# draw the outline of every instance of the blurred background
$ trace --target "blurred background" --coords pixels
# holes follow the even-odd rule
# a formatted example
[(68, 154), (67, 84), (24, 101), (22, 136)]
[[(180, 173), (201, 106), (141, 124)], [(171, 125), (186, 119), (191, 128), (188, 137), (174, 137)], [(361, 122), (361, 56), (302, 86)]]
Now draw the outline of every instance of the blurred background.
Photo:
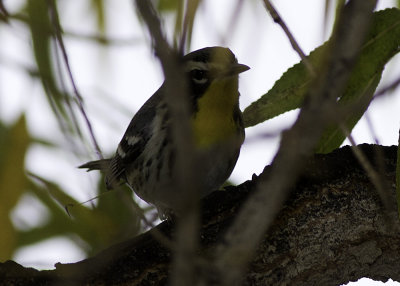
[[(105, 157), (112, 155), (133, 115), (140, 107), (162, 84), (163, 76), (160, 64), (152, 52), (149, 36), (131, 1), (125, 0), (58, 0), (53, 11), (45, 4), (53, 1), (15, 0), (2, 0), (0, 4), (0, 178), (0, 261), (12, 259), (23, 265), (43, 269), (52, 269), (56, 262), (76, 262), (115, 243), (136, 235), (147, 228), (132, 209), (132, 202), (141, 206), (149, 218), (155, 217), (152, 208), (131, 195), (130, 191), (108, 192), (96, 199), (92, 199), (105, 191), (101, 175), (96, 172), (88, 173), (75, 167), (89, 160), (98, 159), (87, 123), (82, 113), (60, 48), (46, 31), (51, 29), (54, 19), (58, 14), (71, 71), (94, 135)], [(240, 77), (241, 105), (243, 109), (268, 91), (287, 69), (300, 61), (281, 28), (273, 22), (261, 1), (204, 0), (199, 2), (187, 46), (188, 51), (215, 45), (230, 47), (240, 62), (252, 67)], [(335, 16), (336, 1), (306, 0), (301, 1), (281, 0), (272, 2), (306, 54), (322, 44), (329, 38)], [(270, 163), (277, 149), (281, 131), (290, 127), (298, 113), (297, 109), (246, 130), (246, 139), (238, 162), (230, 180), (235, 184), (251, 179), (252, 174), (259, 174), (265, 165)], [(357, 143), (397, 144), (400, 124), (400, 92), (399, 87), (373, 101), (366, 114), (355, 127), (352, 134)], [(171, 43), (177, 39), (181, 31), (182, 1), (174, 0), (153, 1), (159, 12)], [(378, 90), (394, 81), (400, 74), (400, 57), (396, 56), (386, 67)], [(399, 1), (381, 0), (376, 10), (399, 6)]]

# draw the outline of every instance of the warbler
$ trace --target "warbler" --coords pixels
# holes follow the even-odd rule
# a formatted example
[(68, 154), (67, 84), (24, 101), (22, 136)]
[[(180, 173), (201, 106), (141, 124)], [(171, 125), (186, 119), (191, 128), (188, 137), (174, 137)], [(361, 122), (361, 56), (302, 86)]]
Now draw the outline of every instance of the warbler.
[[(190, 108), (190, 127), (193, 135), (194, 149), (201, 161), (194, 165), (200, 181), (200, 196), (203, 197), (220, 187), (227, 180), (236, 164), (245, 135), (241, 111), (239, 107), (238, 74), (250, 69), (247, 65), (239, 64), (235, 56), (230, 49), (216, 46), (204, 48), (190, 53), (181, 58), (183, 68), (187, 83)], [(127, 183), (140, 198), (157, 207), (160, 217), (165, 218), (167, 214), (173, 213), (178, 206), (177, 200), (178, 194), (174, 193), (173, 177), (179, 175), (173, 173), (176, 155), (181, 149), (173, 143), (170, 114), (165, 97), (165, 83), (151, 96), (133, 117), (112, 158), (88, 162), (79, 167), (90, 170), (102, 170), (105, 174), (107, 187), (112, 188), (121, 183)]]

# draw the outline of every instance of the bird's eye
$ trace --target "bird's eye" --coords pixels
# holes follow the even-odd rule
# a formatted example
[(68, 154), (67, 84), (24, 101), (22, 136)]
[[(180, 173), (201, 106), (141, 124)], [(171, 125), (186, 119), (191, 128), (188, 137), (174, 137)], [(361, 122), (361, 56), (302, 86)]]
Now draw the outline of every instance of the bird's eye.
[(200, 69), (194, 69), (190, 71), (190, 74), (193, 81), (198, 84), (203, 84), (207, 82), (208, 80), (207, 75), (207, 71)]

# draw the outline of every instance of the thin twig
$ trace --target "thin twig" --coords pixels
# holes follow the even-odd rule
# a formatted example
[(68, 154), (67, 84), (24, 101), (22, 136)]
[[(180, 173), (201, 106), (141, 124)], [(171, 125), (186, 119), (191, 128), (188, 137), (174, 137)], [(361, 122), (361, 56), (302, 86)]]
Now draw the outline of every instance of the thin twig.
[(374, 98), (380, 97), (381, 96), (393, 90), (399, 86), (400, 84), (400, 77), (398, 78), (388, 85), (382, 88), (378, 91), (377, 92), (374, 96)]
[(316, 74), (314, 68), (306, 56), (290, 31), (286, 24), (272, 4), (269, 0), (264, 0), (264, 3), (266, 7), (274, 21), (276, 23), (280, 25), (287, 36), (293, 48), (298, 54), (308, 70), (310, 74), (313, 78)]
[(370, 133), (371, 133), (371, 135), (375, 144), (380, 145), (380, 143), (377, 134), (373, 125), (371, 117), (369, 116), (368, 112), (365, 112), (364, 116)]
[[(79, 126), (75, 112), (70, 99), (68, 95), (66, 94), (62, 94), (64, 95), (65, 103), (67, 106), (69, 113), (70, 111), (73, 126), (74, 126), (78, 136), (81, 139), (83, 139), (83, 135)], [(54, 48), (56, 56), (55, 56), (57, 68), (58, 76), (60, 80), (61, 90), (65, 91), (66, 89), (63, 75), (61, 67), (62, 63), (61, 62), (61, 58), (59, 55), (59, 49), (57, 49), (57, 42), (52, 40), (52, 44), (54, 44)], [(68, 134), (63, 134), (72, 145), (70, 146), (75, 146), (76, 143), (72, 139)]]
[(98, 43), (100, 44), (104, 44), (108, 46), (128, 46), (143, 43), (143, 40), (138, 37), (125, 38), (107, 37), (103, 35), (97, 34), (89, 34), (79, 33), (71, 31), (64, 31), (64, 36), (66, 36), (74, 38), (81, 40), (89, 41), (93, 41)]
[(51, 17), (54, 27), (54, 35), (57, 40), (62, 53), (63, 58), (66, 66), (69, 78), (71, 82), (78, 106), (88, 128), (91, 139), (94, 146), (97, 154), (100, 159), (103, 158), (101, 150), (99, 146), (95, 137), (93, 129), (89, 119), (83, 106), (83, 99), (78, 90), (77, 86), (73, 77), (69, 62), (68, 56), (66, 51), (62, 36), (62, 31), (57, 11), (54, 0), (47, 0), (50, 12)]

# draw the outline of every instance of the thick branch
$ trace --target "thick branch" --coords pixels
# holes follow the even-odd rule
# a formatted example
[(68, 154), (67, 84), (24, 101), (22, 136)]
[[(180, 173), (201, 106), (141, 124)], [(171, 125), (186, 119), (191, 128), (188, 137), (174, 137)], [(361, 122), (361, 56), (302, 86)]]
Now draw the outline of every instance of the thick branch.
[[(400, 226), (396, 214), (388, 214), (382, 206), (381, 201), (367, 175), (354, 157), (349, 147), (345, 147), (330, 154), (316, 156), (303, 166), (304, 174), (291, 191), (291, 195), (261, 243), (244, 279), (244, 285), (336, 285), (366, 277), (384, 281), (391, 278), (400, 282), (400, 273), (397, 268), (400, 263)], [(45, 271), (24, 268), (16, 263), (9, 261), (0, 265), (0, 280), (9, 285), (50, 285), (57, 283), (95, 285), (162, 285), (167, 283), (170, 271), (171, 252), (154, 239), (151, 230), (143, 235), (121, 244), (116, 245), (91, 258), (72, 264), (57, 264), (55, 270)], [(209, 269), (211, 264), (209, 260), (217, 243), (221, 243), (224, 233), (233, 221), (241, 205), (252, 192), (257, 181), (257, 176), (251, 181), (225, 191), (215, 192), (205, 199), (201, 237), (202, 243), (198, 262), (199, 272), (205, 273), (209, 284), (218, 284), (213, 275), (215, 269)], [(382, 175), (391, 187), (388, 192), (395, 205), (395, 175), (396, 147), (384, 147), (372, 145), (362, 145), (361, 149), (374, 166), (379, 166), (383, 171)], [(163, 223), (156, 228), (170, 238), (174, 232), (172, 223)], [(264, 175), (271, 170), (267, 166)]]

